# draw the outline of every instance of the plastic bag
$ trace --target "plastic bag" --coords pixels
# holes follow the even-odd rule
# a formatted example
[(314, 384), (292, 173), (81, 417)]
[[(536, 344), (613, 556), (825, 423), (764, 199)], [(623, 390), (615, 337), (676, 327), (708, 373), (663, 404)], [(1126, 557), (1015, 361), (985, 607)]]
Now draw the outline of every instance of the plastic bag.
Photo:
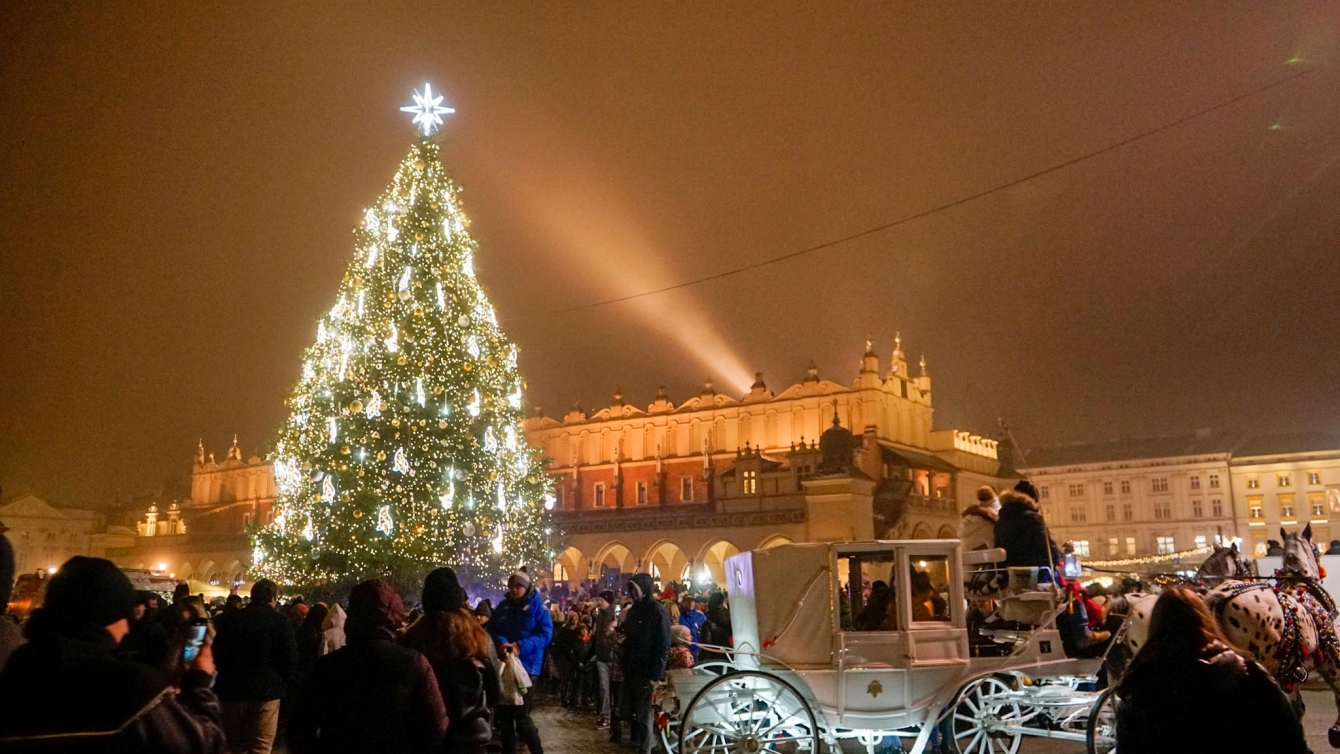
[(529, 675), (515, 653), (507, 655), (503, 663), (501, 675), (501, 681), (502, 697), (499, 704), (518, 706), (524, 705), (524, 694), (528, 693), (532, 683)]

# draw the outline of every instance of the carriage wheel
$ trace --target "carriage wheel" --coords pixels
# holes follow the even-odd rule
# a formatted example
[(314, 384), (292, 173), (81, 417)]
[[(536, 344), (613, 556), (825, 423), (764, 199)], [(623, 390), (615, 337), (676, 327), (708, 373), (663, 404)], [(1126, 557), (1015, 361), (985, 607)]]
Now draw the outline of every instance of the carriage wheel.
[(665, 754), (677, 754), (679, 747), (679, 734), (680, 724), (679, 720), (673, 717), (669, 717), (664, 724), (658, 726), (661, 745)]
[(814, 715), (800, 693), (789, 683), (773, 675), (751, 671), (743, 671), (719, 677), (700, 690), (690, 703), (680, 725), (678, 754), (798, 754), (803, 751), (817, 754), (821, 737)]
[(1023, 735), (1006, 727), (1022, 723), (1025, 714), (1018, 700), (1012, 696), (1010, 686), (996, 677), (986, 677), (969, 684), (960, 694), (952, 716), (952, 735), (956, 750), (961, 754), (1017, 754)]
[(1116, 698), (1111, 687), (1098, 697), (1089, 715), (1086, 736), (1087, 750), (1089, 754), (1116, 754)]

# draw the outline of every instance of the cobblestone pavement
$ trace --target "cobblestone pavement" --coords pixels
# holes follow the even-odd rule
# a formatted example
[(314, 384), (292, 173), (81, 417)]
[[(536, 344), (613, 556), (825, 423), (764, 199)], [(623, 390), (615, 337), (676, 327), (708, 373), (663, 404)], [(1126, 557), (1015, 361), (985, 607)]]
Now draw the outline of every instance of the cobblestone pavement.
[(566, 754), (570, 752), (578, 754), (627, 754), (636, 750), (628, 744), (618, 745), (609, 742), (609, 729), (595, 730), (596, 719), (594, 714), (566, 709), (555, 703), (541, 703), (532, 711), (532, 716), (540, 732), (541, 739), (546, 751), (555, 754)]

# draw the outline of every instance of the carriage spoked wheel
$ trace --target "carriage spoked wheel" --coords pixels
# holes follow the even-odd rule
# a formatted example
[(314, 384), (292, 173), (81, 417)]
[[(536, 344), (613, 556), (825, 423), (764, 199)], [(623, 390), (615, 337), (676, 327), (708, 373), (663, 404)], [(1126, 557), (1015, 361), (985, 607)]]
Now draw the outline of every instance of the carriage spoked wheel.
[(700, 690), (691, 701), (680, 723), (678, 754), (797, 754), (807, 752), (817, 754), (821, 737), (814, 715), (803, 697), (792, 685), (774, 675), (753, 671), (742, 671), (719, 677)]
[(952, 735), (956, 750), (962, 754), (1017, 754), (1024, 734), (1013, 731), (1011, 727), (1022, 723), (1025, 716), (1023, 707), (1011, 693), (1010, 685), (994, 677), (986, 677), (968, 684), (960, 694), (952, 715)]
[(1116, 700), (1112, 687), (1102, 692), (1093, 706), (1088, 719), (1086, 734), (1087, 750), (1089, 754), (1116, 754), (1116, 716), (1115, 711)]

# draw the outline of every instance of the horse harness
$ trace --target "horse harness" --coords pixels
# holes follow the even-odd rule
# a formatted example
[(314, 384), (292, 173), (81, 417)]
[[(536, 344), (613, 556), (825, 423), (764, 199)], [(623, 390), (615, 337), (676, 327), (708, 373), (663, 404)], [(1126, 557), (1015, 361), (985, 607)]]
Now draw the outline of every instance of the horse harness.
[[(1254, 591), (1269, 589), (1275, 593), (1282, 612), (1283, 623), (1280, 642), (1274, 658), (1280, 661), (1275, 676), (1285, 691), (1290, 693), (1307, 678), (1306, 655), (1301, 636), (1298, 611), (1301, 607), (1311, 619), (1318, 634), (1318, 644), (1314, 657), (1318, 664), (1327, 659), (1340, 665), (1340, 642), (1335, 633), (1336, 607), (1332, 598), (1316, 578), (1298, 579), (1296, 575), (1280, 569), (1275, 572), (1275, 585), (1258, 582), (1238, 582), (1220, 589), (1227, 599), (1217, 602), (1214, 609), (1216, 620), (1222, 622), (1224, 610), (1229, 602), (1238, 597)], [(1293, 600), (1282, 599), (1285, 594), (1292, 596)]]

